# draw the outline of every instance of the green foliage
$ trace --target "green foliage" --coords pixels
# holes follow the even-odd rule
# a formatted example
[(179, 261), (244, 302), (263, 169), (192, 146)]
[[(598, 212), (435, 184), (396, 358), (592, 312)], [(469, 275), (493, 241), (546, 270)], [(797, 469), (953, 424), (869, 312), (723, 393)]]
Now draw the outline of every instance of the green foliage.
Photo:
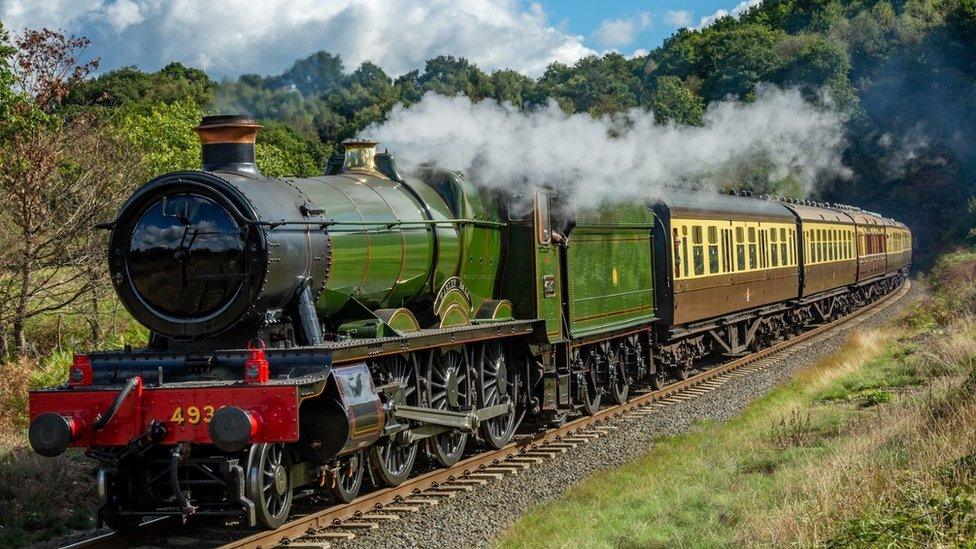
[(541, 104), (554, 97), (561, 107), (568, 112), (588, 112), (594, 116), (598, 116), (625, 111), (638, 106), (643, 90), (637, 72), (642, 63), (635, 60), (629, 60), (616, 52), (600, 57), (592, 56), (581, 59), (571, 68), (561, 64), (555, 63), (550, 66), (539, 81), (530, 96), (532, 104)]
[(868, 407), (877, 406), (877, 405), (891, 402), (894, 398), (892, 393), (888, 391), (875, 389), (875, 390), (866, 391), (860, 395), (859, 405), (863, 407)]
[(313, 143), (299, 135), (293, 129), (280, 125), (273, 125), (264, 129), (259, 132), (256, 147), (257, 164), (262, 173), (268, 176), (294, 176), (305, 177), (321, 175), (333, 149), (328, 145), (320, 143)]
[(660, 123), (672, 122), (689, 125), (701, 125), (704, 112), (704, 101), (687, 87), (677, 76), (664, 75), (657, 78), (649, 99), (649, 105)]
[(171, 171), (198, 169), (200, 165), (200, 145), (193, 128), (200, 123), (203, 111), (194, 101), (188, 99), (167, 103), (132, 104), (123, 108), (116, 122), (117, 129), (123, 137), (142, 153), (143, 163), (147, 177)]
[(0, 21), (0, 119), (6, 118), (10, 113), (15, 97), (12, 87), (15, 81), (15, 77), (12, 67), (12, 59), (17, 50), (9, 44), (9, 35)]
[(875, 512), (851, 520), (836, 536), (825, 543), (825, 547), (901, 547), (946, 546), (969, 546), (976, 537), (976, 490), (971, 486), (950, 486), (934, 494), (916, 493), (905, 500), (896, 502), (884, 512)]
[(108, 72), (79, 86), (70, 97), (70, 102), (82, 105), (96, 104), (114, 106), (127, 105), (133, 103), (169, 103), (191, 101), (199, 105), (203, 105), (210, 101), (214, 83), (202, 70), (185, 66), (178, 62), (173, 62), (157, 72), (147, 73), (132, 67), (126, 67)]

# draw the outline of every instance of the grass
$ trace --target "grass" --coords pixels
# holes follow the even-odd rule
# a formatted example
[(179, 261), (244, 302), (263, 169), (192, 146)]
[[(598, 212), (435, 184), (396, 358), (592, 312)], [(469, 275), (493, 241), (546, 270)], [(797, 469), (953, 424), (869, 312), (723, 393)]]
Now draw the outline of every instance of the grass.
[(94, 478), (92, 465), (80, 450), (72, 449), (57, 458), (50, 459), (39, 456), (24, 445), (22, 434), (0, 434), (0, 547), (14, 547), (27, 546), (76, 531), (94, 527)]
[(856, 331), (836, 354), (800, 372), (794, 379), (749, 405), (739, 416), (725, 423), (701, 423), (685, 435), (660, 439), (650, 453), (617, 470), (597, 473), (555, 501), (536, 507), (507, 530), (497, 545), (504, 547), (707, 547), (737, 545), (866, 546), (973, 545), (976, 535), (976, 375), (974, 368), (976, 346), (976, 252), (962, 252), (963, 257), (948, 257), (934, 270), (934, 294), (900, 320), (878, 329)]

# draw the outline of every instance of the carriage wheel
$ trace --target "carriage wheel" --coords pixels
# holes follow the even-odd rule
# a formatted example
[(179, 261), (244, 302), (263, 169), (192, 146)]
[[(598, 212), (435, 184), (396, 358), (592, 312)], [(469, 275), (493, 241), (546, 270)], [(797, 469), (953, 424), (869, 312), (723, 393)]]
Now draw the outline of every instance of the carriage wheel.
[(688, 360), (673, 368), (672, 372), (675, 377), (680, 381), (684, 381), (688, 379), (690, 375), (691, 365), (691, 360)]
[(627, 340), (620, 342), (607, 344), (607, 353), (610, 362), (609, 366), (610, 380), (608, 393), (612, 402), (619, 405), (626, 402), (629, 392), (629, 381), (626, 374), (631, 365), (626, 362), (632, 357), (634, 361), (639, 361), (639, 346), (637, 352)]
[(583, 413), (587, 415), (593, 415), (597, 413), (601, 406), (601, 402), (602, 394), (594, 381), (595, 371), (597, 364), (597, 354), (594, 352), (589, 352), (583, 362), (584, 366), (583, 371), (578, 374), (577, 379), (580, 385), (579, 392), (582, 398), (581, 401)]
[[(392, 436), (371, 445), (369, 449), (369, 463), (379, 483), (386, 486), (397, 486), (407, 479), (412, 471), (418, 451), (418, 443), (402, 444), (400, 437)], [(403, 390), (396, 396), (394, 404), (415, 406), (419, 404), (420, 384), (416, 365), (413, 360), (402, 356), (396, 356), (382, 361), (375, 366), (376, 374), (381, 384), (398, 383)]]
[(659, 369), (655, 369), (655, 371), (651, 374), (650, 381), (651, 388), (654, 390), (659, 390), (663, 388), (666, 384), (666, 377), (663, 371)]
[[(472, 398), (469, 375), (469, 363), (467, 355), (461, 348), (455, 349), (436, 349), (430, 352), (425, 373), (429, 406), (436, 409), (460, 410), (471, 406)], [(428, 439), (428, 448), (436, 463), (444, 467), (449, 467), (458, 462), (463, 454), (469, 435), (458, 430), (443, 432)]]
[(499, 342), (488, 342), (475, 351), (480, 357), (477, 368), (478, 374), (476, 383), (480, 408), (488, 407), (509, 402), (513, 404), (511, 412), (483, 421), (480, 426), (480, 434), (490, 448), (499, 449), (506, 445), (515, 433), (517, 411), (514, 405), (519, 391), (518, 369), (507, 362), (505, 352)]
[(347, 503), (355, 499), (359, 494), (362, 484), (365, 468), (365, 451), (360, 451), (339, 459), (339, 463), (335, 474), (334, 483), (331, 491), (336, 500), (340, 502)]
[(291, 480), (291, 460), (288, 452), (283, 445), (275, 443), (252, 444), (249, 454), (246, 492), (247, 496), (255, 505), (257, 521), (262, 528), (275, 529), (281, 526), (287, 520), (292, 502), (293, 492)]

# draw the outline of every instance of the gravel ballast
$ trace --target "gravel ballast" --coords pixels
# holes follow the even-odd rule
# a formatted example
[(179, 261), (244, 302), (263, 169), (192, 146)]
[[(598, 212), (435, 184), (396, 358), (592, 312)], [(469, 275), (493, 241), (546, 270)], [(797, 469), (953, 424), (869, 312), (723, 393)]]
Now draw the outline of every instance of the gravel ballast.
[(656, 438), (662, 435), (678, 435), (689, 431), (697, 421), (709, 420), (723, 421), (732, 418), (751, 402), (785, 382), (799, 371), (832, 354), (855, 330), (880, 326), (894, 318), (922, 293), (917, 281), (903, 298), (857, 323), (843, 325), (826, 338), (803, 343), (775, 357), (767, 367), (749, 375), (731, 379), (713, 391), (637, 418), (612, 420), (618, 429), (515, 475), (511, 475), (403, 517), (399, 521), (385, 523), (376, 530), (359, 534), (352, 540), (332, 543), (333, 547), (353, 548), (420, 547), (466, 548), (487, 546), (534, 505), (552, 501), (596, 471), (616, 468), (649, 452)]

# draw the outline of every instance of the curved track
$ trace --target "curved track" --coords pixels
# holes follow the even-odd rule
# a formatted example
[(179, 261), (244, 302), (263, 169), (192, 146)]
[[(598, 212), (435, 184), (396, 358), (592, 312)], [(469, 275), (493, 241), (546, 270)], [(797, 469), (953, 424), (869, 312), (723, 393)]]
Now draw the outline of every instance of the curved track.
[(233, 548), (310, 547), (327, 547), (330, 543), (353, 538), (359, 532), (376, 528), (386, 522), (397, 521), (402, 514), (419, 512), (423, 507), (436, 504), (442, 499), (476, 488), (505, 475), (517, 474), (553, 456), (617, 429), (609, 423), (616, 417), (647, 414), (659, 408), (709, 392), (730, 380), (762, 369), (771, 363), (773, 357), (801, 343), (828, 336), (835, 328), (862, 320), (899, 300), (912, 286), (907, 280), (901, 287), (881, 299), (831, 323), (819, 326), (788, 340), (751, 354), (714, 367), (656, 391), (637, 392), (625, 404), (607, 407), (592, 416), (585, 416), (544, 432), (525, 436), (499, 450), (485, 452), (462, 460), (451, 468), (434, 470), (414, 477), (397, 487), (375, 490), (347, 504), (337, 505), (296, 518), (276, 530), (258, 532), (231, 541), (234, 531), (209, 529), (180, 533), (179, 520), (163, 519), (147, 522), (137, 531), (129, 534), (109, 533), (68, 546), (73, 549), (93, 547), (170, 546), (174, 540), (162, 541), (174, 534), (180, 537), (178, 545), (190, 546), (219, 544), (226, 538), (223, 547)]

